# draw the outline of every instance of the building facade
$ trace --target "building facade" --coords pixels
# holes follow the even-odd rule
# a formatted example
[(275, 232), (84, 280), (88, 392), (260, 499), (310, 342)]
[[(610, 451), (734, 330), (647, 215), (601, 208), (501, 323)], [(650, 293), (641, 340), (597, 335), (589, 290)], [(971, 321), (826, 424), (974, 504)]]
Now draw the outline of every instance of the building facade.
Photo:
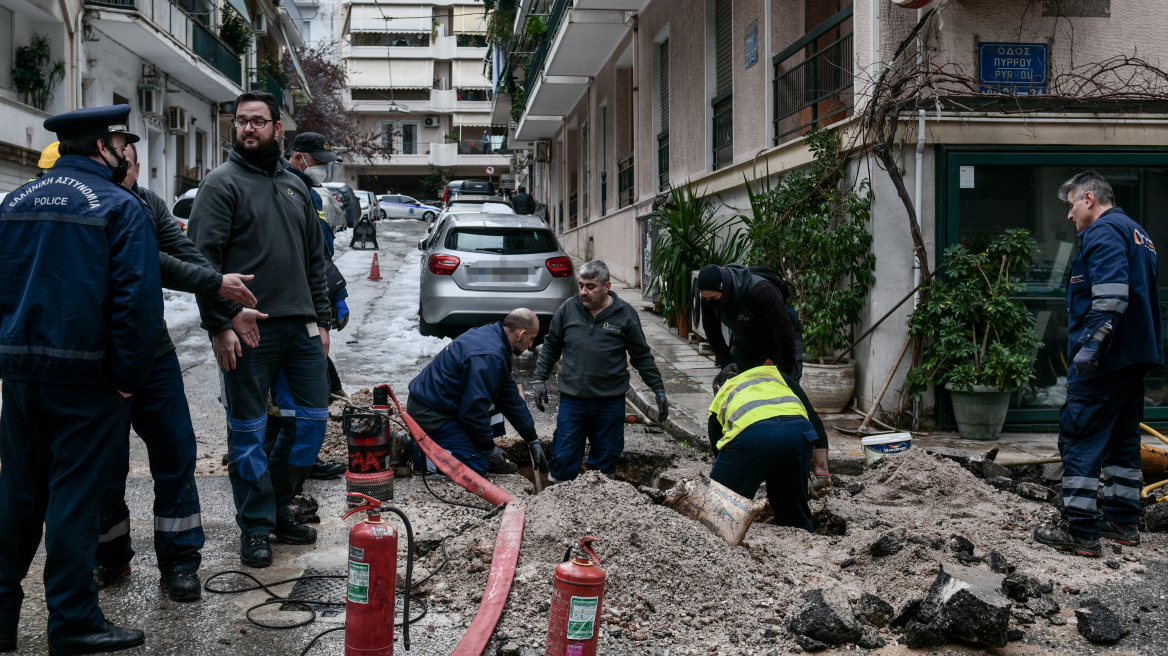
[(342, 54), (348, 76), (348, 108), (365, 131), (377, 134), (390, 154), (365, 162), (345, 162), (339, 177), (353, 187), (379, 193), (400, 193), (423, 198), (436, 192), (419, 187), (420, 179), (440, 169), (454, 178), (492, 179), (498, 188), (511, 183), (509, 150), (503, 128), (492, 128), (491, 113), (494, 83), (487, 61), (484, 14), (482, 1), (424, 2), (400, 0), (343, 3)]
[[(856, 149), (852, 180), (867, 179), (874, 193), (871, 224), (877, 273), (857, 336), (912, 291), (918, 279), (907, 210), (886, 171), (870, 158), (862, 123), (880, 75), (922, 52), (921, 67), (948, 85), (924, 114), (903, 117), (894, 144), (896, 166), (914, 203), (932, 267), (951, 244), (977, 245), (1011, 227), (1029, 228), (1040, 248), (1025, 300), (1043, 344), (1036, 355), (1034, 392), (1014, 395), (1008, 420), (1014, 427), (1053, 427), (1065, 392), (1066, 313), (1062, 294), (1076, 236), (1055, 193), (1060, 183), (1082, 168), (1095, 168), (1110, 179), (1125, 210), (1157, 239), (1168, 232), (1158, 201), (1168, 187), (1168, 117), (1158, 102), (1106, 106), (1025, 99), (1065, 92), (1074, 76), (1136, 54), (1155, 68), (1168, 61), (1168, 47), (1156, 37), (1168, 21), (1151, 3), (1102, 1), (1003, 3), (992, 0), (936, 0), (918, 11), (881, 0), (537, 0), (520, 2), (515, 35), (506, 53), (513, 93), (524, 94), (510, 122), (513, 147), (528, 146), (531, 161), (518, 175), (529, 181), (568, 251), (576, 256), (604, 258), (616, 277), (642, 287), (654, 237), (652, 202), (671, 185), (686, 185), (712, 199), (720, 217), (749, 211), (745, 184), (805, 166), (812, 158), (802, 136), (812, 125), (834, 125)], [(857, 406), (867, 409), (896, 361), (912, 302), (902, 306), (856, 348)], [(1168, 421), (1168, 370), (1149, 374), (1148, 418)], [(924, 414), (950, 424), (945, 392), (925, 397)], [(546, 16), (547, 32), (536, 40), (525, 35), (526, 16)], [(893, 391), (903, 382), (907, 361), (893, 377)], [(510, 106), (502, 80), (496, 106)], [(902, 400), (889, 394), (882, 406), (891, 410)]]

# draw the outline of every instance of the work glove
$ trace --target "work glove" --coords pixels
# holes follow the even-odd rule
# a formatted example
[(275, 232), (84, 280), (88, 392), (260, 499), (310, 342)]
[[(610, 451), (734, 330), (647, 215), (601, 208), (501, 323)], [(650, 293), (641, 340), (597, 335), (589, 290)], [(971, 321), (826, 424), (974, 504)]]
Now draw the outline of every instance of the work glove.
[(810, 473), (808, 485), (808, 497), (812, 499), (819, 499), (832, 492), (832, 488), (830, 476), (820, 476), (814, 473)]
[(1101, 342), (1092, 338), (1083, 345), (1074, 358), (1073, 363), (1078, 374), (1086, 374), (1095, 370), (1098, 366), (1098, 352)]
[(340, 300), (335, 304), (337, 317), (334, 323), (335, 330), (339, 331), (345, 329), (350, 317), (350, 312), (344, 300)]
[(729, 380), (738, 374), (736, 363), (731, 363), (726, 365), (716, 377), (713, 382), (713, 390), (716, 395), (721, 387)]
[(657, 418), (657, 422), (663, 424), (668, 418), (668, 413), (669, 407), (665, 391), (663, 390), (656, 390), (656, 399), (658, 415)]
[(532, 459), (533, 468), (537, 468), (540, 472), (545, 473), (549, 472), (548, 462), (541, 443), (537, 439), (528, 444)]
[(549, 398), (545, 382), (541, 381), (536, 381), (533, 386), (535, 404), (538, 410), (545, 411), (545, 407), (548, 402)]
[(487, 455), (488, 463), (488, 472), (492, 474), (515, 474), (518, 470), (518, 465), (508, 460), (506, 456), (506, 452), (496, 446), (491, 453)]

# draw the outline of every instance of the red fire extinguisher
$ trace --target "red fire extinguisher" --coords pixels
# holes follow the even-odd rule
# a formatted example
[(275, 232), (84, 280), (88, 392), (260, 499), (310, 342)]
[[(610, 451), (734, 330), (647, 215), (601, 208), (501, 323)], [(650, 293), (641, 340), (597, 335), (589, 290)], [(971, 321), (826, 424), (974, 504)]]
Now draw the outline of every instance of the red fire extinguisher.
[(591, 544), (602, 539), (585, 536), (576, 541), (566, 552), (564, 560), (555, 571), (545, 656), (595, 656), (606, 573), (599, 567), (599, 560)]
[(359, 493), (348, 492), (347, 497), (365, 503), (343, 514), (342, 520), (361, 510), (366, 511), (367, 517), (352, 526), (349, 536), (349, 571), (345, 631), (345, 656), (392, 656), (394, 639), (395, 594), (397, 559), (398, 535), (393, 525), (381, 519), (383, 509), (397, 514), (404, 523), (407, 534), (407, 554), (406, 577), (403, 608), (403, 644), (406, 650), (410, 649), (409, 627), (410, 588), (412, 581), (413, 538), (411, 525), (402, 511), (392, 506), (383, 506), (381, 501)]

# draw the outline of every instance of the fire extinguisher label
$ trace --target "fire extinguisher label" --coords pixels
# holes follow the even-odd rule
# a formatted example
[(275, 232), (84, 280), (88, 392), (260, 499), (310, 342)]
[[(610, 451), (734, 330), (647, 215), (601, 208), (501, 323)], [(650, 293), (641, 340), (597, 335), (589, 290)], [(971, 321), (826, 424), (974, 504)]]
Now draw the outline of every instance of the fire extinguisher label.
[(369, 604), (368, 592), (369, 588), (369, 564), (349, 561), (348, 601), (356, 603)]
[(588, 640), (594, 636), (596, 618), (598, 609), (599, 597), (579, 597), (571, 596), (567, 633), (567, 640)]

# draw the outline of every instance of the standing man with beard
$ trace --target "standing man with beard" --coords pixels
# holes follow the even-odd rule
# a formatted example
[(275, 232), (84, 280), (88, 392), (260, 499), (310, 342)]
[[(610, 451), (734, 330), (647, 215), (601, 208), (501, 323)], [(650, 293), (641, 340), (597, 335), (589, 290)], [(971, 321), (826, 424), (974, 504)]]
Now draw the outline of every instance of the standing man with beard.
[[(240, 561), (250, 567), (268, 567), (272, 561), (270, 536), (289, 544), (311, 544), (316, 542), (316, 529), (294, 521), (287, 505), (314, 462), (324, 438), (329, 386), (326, 362), (331, 314), (325, 272), (325, 247), (317, 213), (305, 184), (289, 171), (276, 140), (283, 130), (275, 97), (265, 92), (246, 92), (235, 101), (235, 144), (228, 161), (205, 177), (192, 209), (190, 231), (194, 243), (217, 271), (247, 271), (256, 276), (251, 288), (257, 300), (256, 308), (270, 317), (259, 323), (259, 347), (242, 344), (232, 329), (213, 334), (213, 349), (224, 376), (229, 428), (229, 471), (241, 534)], [(270, 459), (264, 451), (269, 391), (281, 370), (288, 383), (299, 426), (291, 449), (275, 449)], [(200, 299), (200, 311), (215, 313)]]
[(668, 405), (663, 381), (647, 344), (636, 310), (612, 293), (609, 272), (604, 261), (594, 260), (583, 264), (578, 275), (579, 295), (564, 302), (554, 315), (534, 372), (534, 391), (537, 408), (544, 411), (548, 398), (546, 383), (562, 353), (563, 364), (559, 380), (560, 397), (549, 479), (553, 482), (572, 480), (578, 476), (582, 464), (586, 438), (590, 445), (588, 467), (610, 476), (615, 472), (616, 460), (624, 447), (625, 395), (631, 380), (627, 369), (630, 359), (644, 382), (655, 391), (659, 424), (668, 418)]

